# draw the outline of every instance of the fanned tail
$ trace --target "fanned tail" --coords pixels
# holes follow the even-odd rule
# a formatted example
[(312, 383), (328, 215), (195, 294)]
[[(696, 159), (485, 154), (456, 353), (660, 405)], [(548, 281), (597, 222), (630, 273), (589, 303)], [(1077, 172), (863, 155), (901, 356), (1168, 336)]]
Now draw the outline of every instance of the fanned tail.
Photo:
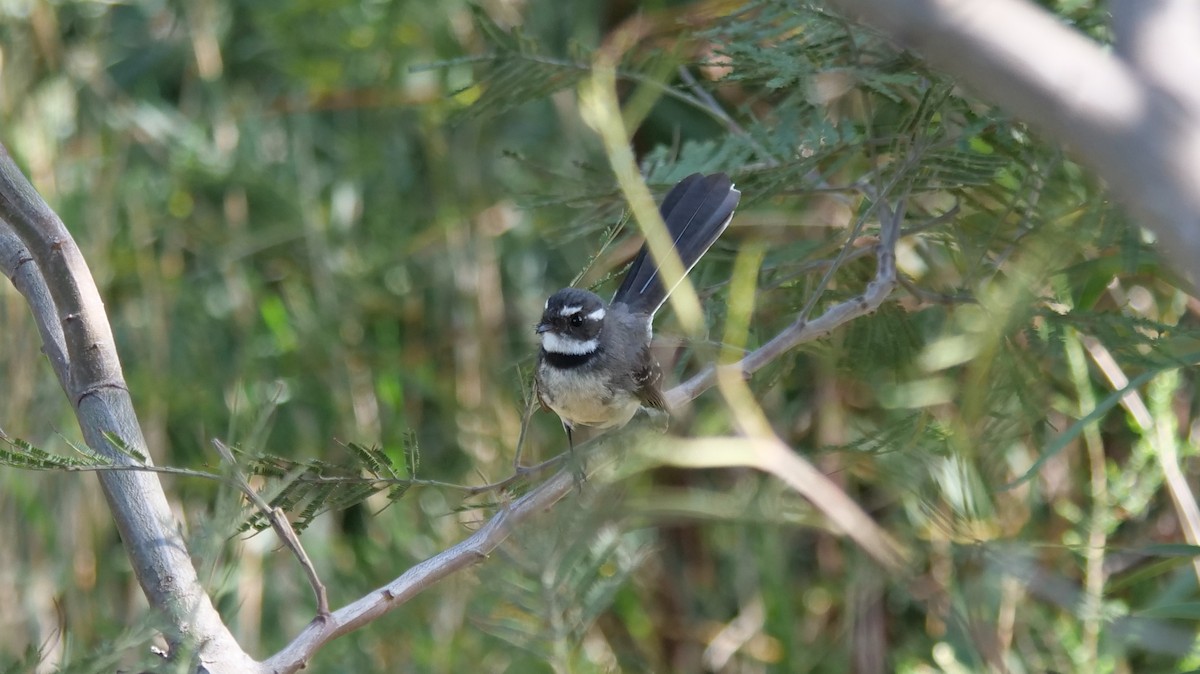
[[(729, 223), (740, 198), (740, 193), (726, 174), (718, 173), (707, 176), (696, 173), (685, 178), (672, 188), (661, 204), (660, 211), (686, 274), (717, 240)], [(652, 315), (660, 308), (674, 287), (665, 287), (647, 246), (643, 246), (632, 263), (624, 280), (612, 300), (628, 305), (633, 312)]]

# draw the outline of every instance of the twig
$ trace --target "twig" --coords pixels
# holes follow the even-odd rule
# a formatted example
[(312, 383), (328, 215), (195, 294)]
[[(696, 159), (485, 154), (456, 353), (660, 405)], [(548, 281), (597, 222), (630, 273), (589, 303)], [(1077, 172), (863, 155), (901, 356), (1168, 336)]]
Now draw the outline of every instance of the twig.
[(953, 294), (933, 292), (919, 287), (903, 274), (898, 274), (897, 279), (898, 284), (920, 301), (930, 304), (948, 305), (963, 304), (974, 304), (978, 301), (970, 294)]
[(742, 139), (750, 147), (758, 153), (766, 167), (771, 168), (779, 167), (780, 162), (773, 154), (740, 126), (724, 109), (716, 100), (711, 93), (701, 86), (686, 66), (680, 66), (678, 70), (681, 80), (692, 90), (695, 100), (701, 104), (701, 109), (707, 112), (724, 124), (728, 131)]
[[(461, 492), (468, 498), (482, 493), (504, 489), (536, 473), (541, 472), (562, 462), (566, 456), (564, 452), (532, 466), (518, 466), (513, 474), (505, 478), (480, 485), (468, 485), (438, 480), (409, 478), (389, 478), (374, 476), (333, 476), (302, 474), (295, 477), (294, 482), (309, 484), (335, 484), (370, 485), (381, 488), (394, 486), (440, 488)], [(99, 473), (142, 472), (211, 480), (237, 489), (241, 488), (237, 480), (215, 473), (196, 469), (148, 464), (117, 464), (109, 463), (87, 464), (60, 464), (44, 466), (4, 462), (5, 465), (28, 470), (48, 470), (83, 473)], [(0, 427), (0, 442), (12, 442)], [(100, 460), (108, 460), (100, 455)]]
[[(851, 499), (810, 463), (794, 452), (775, 436), (750, 439), (713, 438), (694, 440), (684, 440), (665, 445), (659, 450), (645, 450), (646, 454), (665, 464), (696, 467), (740, 466), (752, 467), (774, 475), (810, 501), (841, 531), (857, 543), (882, 566), (891, 571), (899, 571), (907, 562), (909, 555), (907, 550), (884, 531)], [(579, 449), (585, 452), (602, 452), (621, 441), (630, 431), (620, 431), (597, 439), (598, 446), (585, 446)], [(735, 445), (735, 451), (725, 451)]]
[[(447, 66), (460, 64), (491, 63), (507, 59), (520, 60), (539, 65), (546, 65), (575, 71), (583, 76), (594, 74), (594, 66), (592, 62), (584, 62), (538, 54), (514, 53), (491, 54), (446, 60), (440, 63), (427, 66), (418, 66), (410, 69), (415, 72), (436, 68), (443, 65)], [(687, 104), (709, 115), (722, 124), (727, 123), (720, 108), (714, 109), (697, 97), (643, 73), (618, 67), (614, 71), (618, 79), (629, 81), (656, 89), (663, 95)]]
[(532, 466), (524, 466), (518, 465), (514, 466), (514, 473), (508, 477), (494, 482), (464, 488), (468, 498), (482, 493), (504, 489), (516, 483), (532, 474), (537, 473), (561, 463), (569, 454), (562, 453)]
[(213, 439), (212, 443), (222, 458), (228, 465), (234, 479), (234, 483), (246, 497), (267, 519), (280, 540), (297, 558), (307, 577), (316, 597), (317, 603), (317, 618), (322, 621), (330, 614), (327, 591), (304, 548), (282, 509), (269, 505), (249, 483), (239, 468), (236, 460), (230, 448), (218, 439)]
[[(780, 276), (772, 279), (770, 283), (762, 286), (762, 290), (767, 291), (777, 289), (798, 278), (813, 271), (832, 267), (838, 264), (852, 261), (873, 253), (877, 250), (876, 245), (863, 245), (854, 248), (838, 260), (832, 259), (819, 259), (801, 263)], [(915, 225), (903, 228), (898, 237), (903, 238), (925, 231), (952, 220), (960, 213), (960, 203), (956, 200), (955, 204), (944, 212)], [(729, 281), (721, 281), (708, 286), (705, 291), (705, 297), (714, 289), (727, 285)], [(855, 184), (853, 190), (864, 192), (862, 184)], [(860, 237), (852, 241), (857, 243), (866, 237)], [(898, 281), (903, 283), (904, 279), (899, 277)]]
[(537, 396), (536, 392), (531, 392), (530, 398), (526, 403), (526, 408), (523, 416), (519, 434), (512, 462), (514, 474), (521, 472), (521, 460), (529, 426), (534, 412), (537, 406), (535, 402)]

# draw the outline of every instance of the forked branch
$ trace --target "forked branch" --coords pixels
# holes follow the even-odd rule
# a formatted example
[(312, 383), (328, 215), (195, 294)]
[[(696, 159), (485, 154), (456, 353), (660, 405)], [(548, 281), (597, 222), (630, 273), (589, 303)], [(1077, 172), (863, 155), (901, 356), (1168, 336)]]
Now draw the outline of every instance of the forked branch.
[[(61, 220), (33, 188), (4, 147), (0, 145), (0, 265), (27, 300), (43, 339), (44, 349), (75, 412), (85, 441), (92, 450), (118, 465), (135, 465), (133, 456), (150, 457), (124, 381), (111, 329), (96, 285), (79, 248)], [(105, 471), (98, 476), (139, 582), (152, 607), (169, 621), (168, 639), (174, 644), (187, 643), (209, 672), (215, 673), (254, 672), (254, 663), (239, 647), (200, 584), (182, 536), (157, 475), (148, 471)], [(114, 446), (110, 438), (119, 440), (121, 447)]]

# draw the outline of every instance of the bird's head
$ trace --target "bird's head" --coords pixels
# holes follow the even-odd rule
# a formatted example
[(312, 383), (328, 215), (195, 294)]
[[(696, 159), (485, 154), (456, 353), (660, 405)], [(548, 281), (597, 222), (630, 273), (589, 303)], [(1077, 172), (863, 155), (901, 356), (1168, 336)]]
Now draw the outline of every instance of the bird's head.
[(599, 347), (599, 339), (606, 313), (605, 304), (601, 298), (590, 291), (574, 288), (565, 288), (553, 294), (546, 302), (542, 318), (535, 328), (543, 349), (549, 353), (580, 356), (594, 353)]

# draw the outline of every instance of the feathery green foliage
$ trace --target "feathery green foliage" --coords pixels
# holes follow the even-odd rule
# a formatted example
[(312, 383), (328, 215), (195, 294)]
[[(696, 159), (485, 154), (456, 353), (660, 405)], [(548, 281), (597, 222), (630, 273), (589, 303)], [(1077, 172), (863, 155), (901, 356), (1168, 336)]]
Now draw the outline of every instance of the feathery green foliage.
[[(1200, 666), (1195, 644), (1197, 551), (1184, 537), (1163, 465), (1194, 465), (1196, 310), (1147, 238), (1076, 163), (1021, 124), (816, 2), (761, 2), (645, 5), (637, 18), (643, 37), (621, 57), (618, 76), (644, 177), (658, 194), (692, 171), (728, 171), (744, 194), (734, 225), (690, 276), (705, 300), (711, 335), (722, 335), (732, 259), (745, 242), (766, 245), (747, 347), (757, 348), (793, 322), (860, 295), (874, 274), (880, 204), (906, 205), (897, 257), (901, 284), (882, 308), (777, 359), (748, 382), (775, 433), (812, 461), (913, 554), (905, 573), (888, 576), (777, 479), (741, 470), (679, 471), (617, 456), (613, 480), (596, 478), (512, 539), (478, 569), (433, 588), (392, 615), (330, 645), (308, 671), (712, 671), (737, 672), (1176, 671)], [(579, 118), (576, 94), (598, 49), (630, 19), (599, 3), (318, 2), (91, 5), (72, 2), (1, 8), (3, 140), (76, 235), (101, 286), (151, 453), (194, 531), (203, 576), (243, 644), (259, 656), (281, 646), (310, 620), (311, 595), (292, 557), (269, 542), (268, 523), (244, 503), (208, 450), (211, 437), (227, 438), (254, 489), (289, 514), (337, 607), (459, 541), (539, 476), (479, 494), (447, 485), (493, 483), (511, 476), (534, 350), (531, 330), (548, 292), (572, 282), (607, 291), (637, 243), (599, 142)], [(82, 444), (19, 296), (0, 289), (0, 406), (3, 533), (12, 544), (0, 563), (18, 581), (22, 619), (0, 642), (15, 672), (40, 662), (70, 671), (153, 665), (142, 640), (124, 636), (143, 611), (94, 479), (58, 472), (110, 468)], [(671, 431), (685, 436), (730, 435), (735, 421), (713, 392), (674, 418)], [(556, 419), (535, 414), (523, 451), (528, 465), (565, 449)], [(662, 355), (673, 380), (708, 366), (719, 350), (701, 341)], [(1048, 3), (1083, 30), (1103, 38), (1105, 17), (1092, 3)], [(655, 332), (670, 347), (679, 333), (665, 312)]]

